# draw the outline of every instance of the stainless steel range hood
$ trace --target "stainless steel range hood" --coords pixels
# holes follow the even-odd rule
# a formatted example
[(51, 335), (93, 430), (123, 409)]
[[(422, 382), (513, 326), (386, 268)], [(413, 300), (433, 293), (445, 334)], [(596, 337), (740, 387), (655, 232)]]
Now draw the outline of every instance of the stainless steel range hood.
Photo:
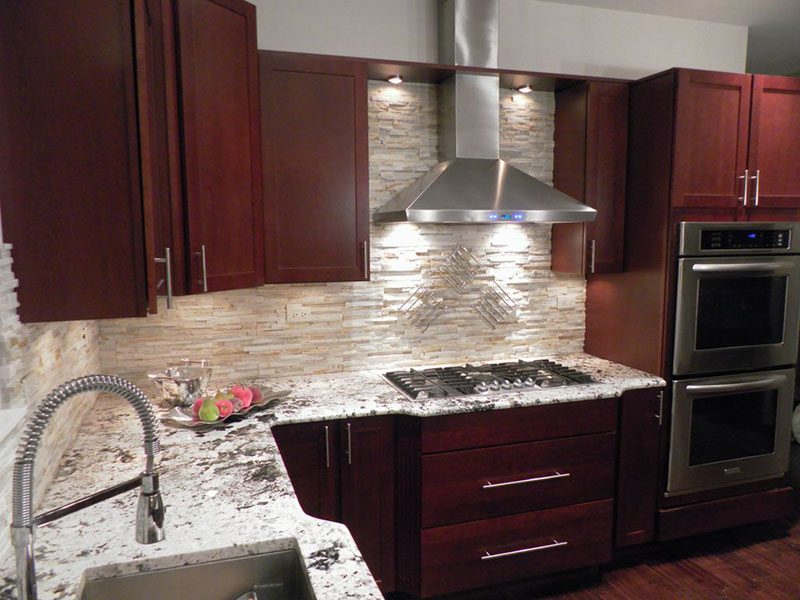
[[(499, 158), (499, 79), (497, 75), (459, 72), (439, 85), (439, 150), (441, 162), (374, 213), (374, 222), (494, 223), (503, 222), (579, 222), (595, 220), (596, 211), (516, 168)], [(439, 63), (489, 68), (498, 68), (497, 42), (498, 0), (444, 0), (439, 2)]]

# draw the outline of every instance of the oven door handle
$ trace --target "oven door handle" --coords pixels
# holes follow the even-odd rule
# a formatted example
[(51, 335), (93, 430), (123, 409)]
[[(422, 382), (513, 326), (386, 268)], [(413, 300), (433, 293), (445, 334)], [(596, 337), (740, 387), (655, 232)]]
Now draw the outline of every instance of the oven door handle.
[(686, 393), (693, 396), (718, 394), (765, 390), (776, 387), (786, 381), (787, 377), (784, 375), (775, 375), (755, 380), (746, 382), (722, 384), (694, 384), (686, 386)]
[(698, 273), (733, 273), (740, 272), (744, 273), (763, 272), (774, 272), (782, 270), (789, 270), (793, 268), (794, 264), (790, 262), (778, 261), (780, 262), (750, 263), (718, 263), (712, 264), (706, 263), (696, 264), (692, 265), (692, 271)]

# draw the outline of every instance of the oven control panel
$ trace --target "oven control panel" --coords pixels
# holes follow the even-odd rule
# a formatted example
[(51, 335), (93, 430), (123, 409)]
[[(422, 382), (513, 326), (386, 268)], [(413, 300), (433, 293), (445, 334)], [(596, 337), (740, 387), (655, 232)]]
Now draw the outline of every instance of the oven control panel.
[(766, 249), (788, 249), (790, 244), (791, 231), (787, 229), (773, 229), (769, 230), (751, 229), (709, 229), (701, 231), (701, 250), (743, 250)]

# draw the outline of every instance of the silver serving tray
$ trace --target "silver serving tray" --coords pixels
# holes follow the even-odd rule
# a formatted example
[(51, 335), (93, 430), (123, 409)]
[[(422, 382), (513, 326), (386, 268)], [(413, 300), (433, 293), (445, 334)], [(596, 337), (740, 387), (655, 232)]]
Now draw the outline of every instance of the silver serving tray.
[(246, 409), (234, 412), (227, 416), (213, 421), (205, 421), (201, 420), (193, 414), (191, 407), (174, 407), (165, 415), (161, 419), (162, 422), (169, 425), (173, 425), (190, 428), (214, 427), (223, 423), (228, 419), (235, 416), (241, 416), (246, 414), (256, 407), (263, 407), (277, 400), (289, 396), (290, 392), (289, 390), (273, 392), (262, 392), (262, 399), (257, 403), (253, 403)]

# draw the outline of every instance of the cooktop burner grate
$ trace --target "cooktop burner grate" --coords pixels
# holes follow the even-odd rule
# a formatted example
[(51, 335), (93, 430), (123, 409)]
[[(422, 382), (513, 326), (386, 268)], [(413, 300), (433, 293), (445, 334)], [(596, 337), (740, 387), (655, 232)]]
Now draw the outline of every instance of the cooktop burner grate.
[(392, 385), (410, 399), (448, 398), (507, 391), (526, 391), (535, 389), (594, 383), (590, 375), (549, 360), (521, 361), (512, 362), (432, 368), (418, 370), (412, 369), (385, 373), (383, 377)]

